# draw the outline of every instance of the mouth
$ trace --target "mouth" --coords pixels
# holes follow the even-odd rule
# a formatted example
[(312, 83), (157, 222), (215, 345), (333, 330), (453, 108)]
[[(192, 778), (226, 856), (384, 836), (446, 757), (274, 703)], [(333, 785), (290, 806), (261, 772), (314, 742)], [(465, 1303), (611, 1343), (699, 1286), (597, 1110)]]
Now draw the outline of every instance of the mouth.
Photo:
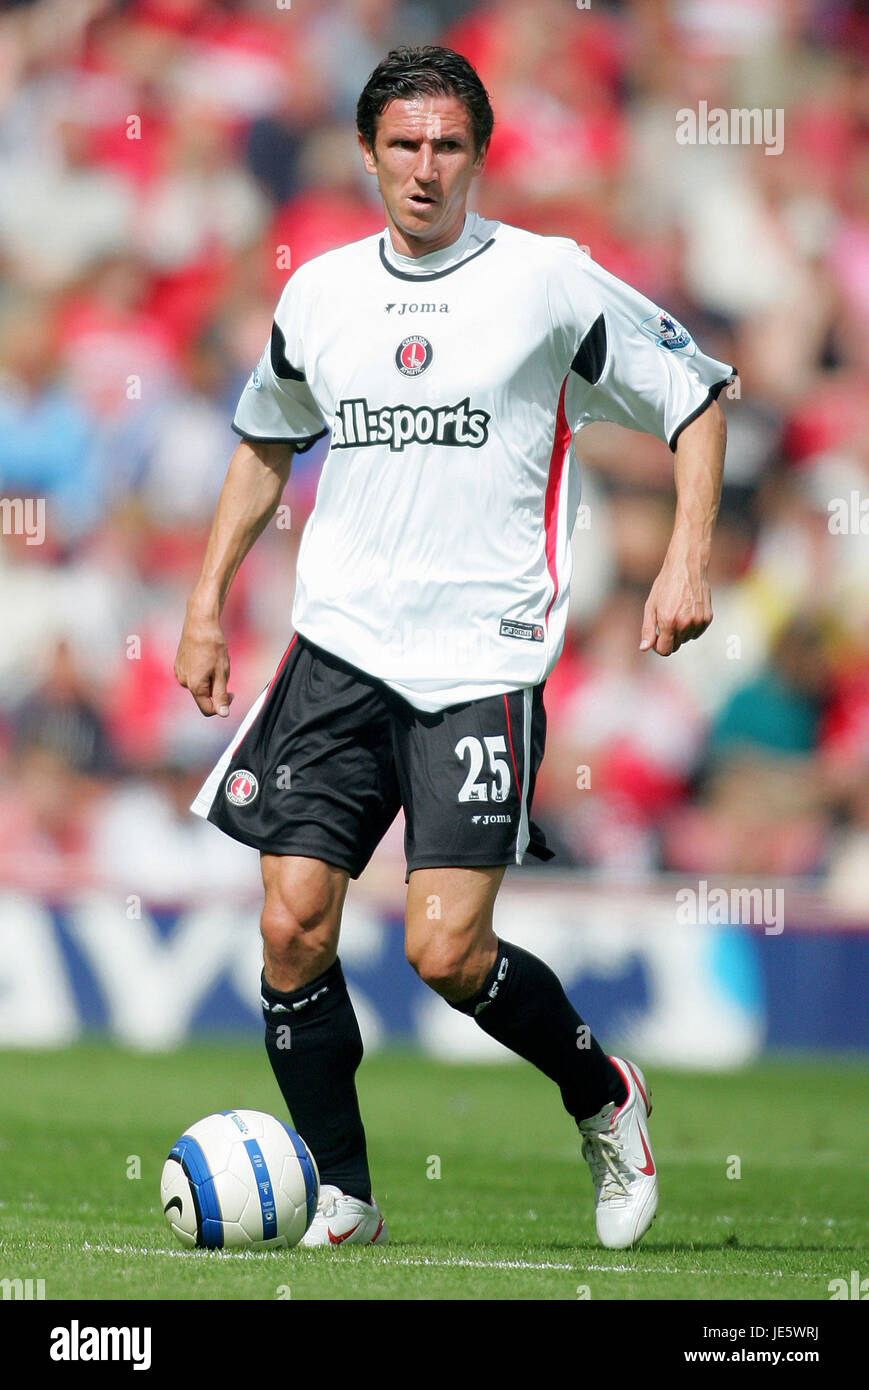
[(421, 210), (435, 205), (437, 200), (432, 196), (420, 193), (413, 193), (408, 196), (408, 202), (414, 207)]

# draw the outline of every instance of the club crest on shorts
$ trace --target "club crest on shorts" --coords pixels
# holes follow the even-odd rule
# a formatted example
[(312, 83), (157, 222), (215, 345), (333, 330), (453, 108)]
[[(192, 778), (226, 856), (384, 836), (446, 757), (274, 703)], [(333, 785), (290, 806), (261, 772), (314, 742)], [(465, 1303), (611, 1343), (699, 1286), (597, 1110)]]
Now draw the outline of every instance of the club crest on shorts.
[(424, 336), (416, 334), (404, 338), (396, 351), (395, 358), (395, 363), (399, 371), (405, 376), (414, 377), (419, 375), (430, 365), (433, 355), (433, 349), (431, 344)]
[(259, 788), (258, 779), (249, 771), (242, 768), (230, 773), (225, 786), (225, 796), (230, 803), (236, 806), (243, 806), (248, 804), (256, 798)]

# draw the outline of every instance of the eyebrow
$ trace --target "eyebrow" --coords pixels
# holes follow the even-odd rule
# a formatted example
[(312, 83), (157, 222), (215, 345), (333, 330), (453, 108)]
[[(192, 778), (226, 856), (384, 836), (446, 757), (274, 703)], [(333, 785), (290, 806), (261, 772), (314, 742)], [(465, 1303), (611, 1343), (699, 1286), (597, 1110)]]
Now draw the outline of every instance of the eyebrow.
[[(399, 140), (404, 141), (415, 142), (428, 137), (423, 135), (397, 132), (383, 137), (389, 142), (393, 142)], [(460, 133), (442, 133), (433, 137), (435, 141), (443, 143), (443, 142), (454, 141), (458, 143), (464, 143), (469, 137)]]

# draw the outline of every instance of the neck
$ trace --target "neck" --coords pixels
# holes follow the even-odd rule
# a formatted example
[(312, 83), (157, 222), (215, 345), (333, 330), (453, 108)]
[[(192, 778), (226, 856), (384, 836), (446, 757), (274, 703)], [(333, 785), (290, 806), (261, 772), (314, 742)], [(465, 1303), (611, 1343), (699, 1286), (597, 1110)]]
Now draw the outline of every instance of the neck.
[(429, 238), (423, 239), (407, 232), (398, 225), (387, 211), (386, 220), (393, 248), (397, 254), (416, 259), (447, 248), (459, 240), (464, 227), (466, 210), (463, 206), (444, 230)]

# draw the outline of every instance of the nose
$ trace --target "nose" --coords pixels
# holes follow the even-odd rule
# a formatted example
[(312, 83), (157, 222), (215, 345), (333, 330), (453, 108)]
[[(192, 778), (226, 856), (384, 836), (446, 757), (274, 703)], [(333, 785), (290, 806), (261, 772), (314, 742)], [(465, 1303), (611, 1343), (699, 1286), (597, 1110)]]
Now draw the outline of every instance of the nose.
[(423, 141), (420, 146), (415, 174), (419, 182), (427, 182), (432, 180), (435, 176), (434, 152), (432, 143), (428, 141)]

